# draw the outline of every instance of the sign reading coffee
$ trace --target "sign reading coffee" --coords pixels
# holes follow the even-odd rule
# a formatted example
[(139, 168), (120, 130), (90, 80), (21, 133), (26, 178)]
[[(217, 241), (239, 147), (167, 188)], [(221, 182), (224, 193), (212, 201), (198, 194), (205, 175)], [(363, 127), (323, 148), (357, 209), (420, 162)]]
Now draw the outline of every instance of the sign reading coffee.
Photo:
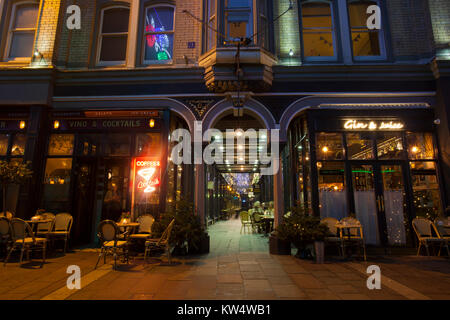
[(378, 130), (380, 131), (385, 130), (401, 130), (405, 127), (404, 123), (398, 121), (366, 120), (360, 120), (351, 119), (347, 120), (344, 120), (343, 125), (344, 130), (369, 130), (373, 131)]

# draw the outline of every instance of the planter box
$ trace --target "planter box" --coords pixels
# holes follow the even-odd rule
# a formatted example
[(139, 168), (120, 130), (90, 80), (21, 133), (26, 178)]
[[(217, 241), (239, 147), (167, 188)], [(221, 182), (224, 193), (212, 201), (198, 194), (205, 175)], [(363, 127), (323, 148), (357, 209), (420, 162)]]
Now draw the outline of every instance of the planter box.
[(291, 255), (291, 245), (290, 241), (282, 240), (278, 238), (274, 235), (270, 235), (269, 240), (269, 250), (270, 254), (283, 255)]
[(210, 236), (208, 235), (204, 236), (201, 241), (198, 249), (193, 247), (190, 247), (189, 250), (189, 254), (205, 254), (209, 253), (210, 249)]

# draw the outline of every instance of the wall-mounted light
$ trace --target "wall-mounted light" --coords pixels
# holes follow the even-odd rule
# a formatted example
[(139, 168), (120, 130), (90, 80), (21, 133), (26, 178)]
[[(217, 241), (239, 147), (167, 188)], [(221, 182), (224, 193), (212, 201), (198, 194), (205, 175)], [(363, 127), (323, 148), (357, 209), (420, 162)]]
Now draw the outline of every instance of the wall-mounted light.
[(149, 123), (149, 127), (152, 128), (154, 128), (155, 124), (155, 120), (154, 119), (150, 119)]
[(40, 60), (41, 62), (44, 58), (44, 56), (37, 48), (34, 53), (34, 55), (35, 59), (40, 58)]
[(291, 58), (294, 54), (293, 49), (290, 49), (289, 54), (289, 55)]
[(322, 149), (322, 152), (327, 153), (329, 150), (330, 149), (326, 146), (325, 145)]
[(416, 146), (413, 146), (411, 150), (413, 153), (417, 153), (419, 150), (420, 149)]
[(24, 121), (20, 121), (19, 124), (19, 128), (21, 129), (25, 129), (26, 125), (26, 122)]
[(56, 120), (53, 122), (53, 125), (54, 129), (59, 129), (60, 125), (60, 122)]

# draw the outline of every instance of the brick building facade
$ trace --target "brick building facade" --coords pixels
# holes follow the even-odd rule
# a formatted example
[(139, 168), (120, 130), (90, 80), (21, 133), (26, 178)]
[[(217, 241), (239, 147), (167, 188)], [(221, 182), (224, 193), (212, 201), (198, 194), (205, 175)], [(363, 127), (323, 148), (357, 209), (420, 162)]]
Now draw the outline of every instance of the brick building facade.
[[(235, 125), (255, 121), (268, 130), (280, 129), (281, 155), (277, 160), (283, 168), (265, 182), (261, 197), (274, 201), (277, 225), (289, 207), (300, 201), (306, 204), (314, 215), (335, 216), (325, 205), (327, 197), (335, 202), (341, 195), (344, 202), (341, 214), (370, 211), (359, 207), (359, 192), (366, 188), (384, 202), (391, 191), (403, 191), (403, 209), (375, 208), (376, 214), (365, 222), (369, 230), (375, 223), (379, 231), (372, 234), (374, 244), (408, 244), (407, 240), (393, 240), (388, 219), (390, 214), (409, 223), (417, 215), (443, 214), (450, 203), (450, 95), (448, 89), (450, 85), (450, 3), (443, 0), (331, 1), (247, 0), (122, 0), (0, 0), (0, 118), (6, 124), (0, 133), (4, 145), (0, 158), (31, 160), (35, 177), (8, 201), (8, 208), (20, 217), (28, 217), (39, 208), (56, 211), (70, 211), (75, 216), (74, 235), (86, 243), (94, 239), (95, 229), (106, 210), (105, 198), (112, 184), (121, 191), (120, 210), (138, 210), (130, 184), (133, 179), (132, 162), (141, 155), (141, 137), (159, 142), (156, 155), (161, 161), (161, 185), (147, 210), (160, 212), (183, 194), (192, 200), (205, 224), (217, 215), (223, 204), (209, 200), (209, 193), (219, 200), (223, 195), (221, 169), (200, 164), (178, 167), (165, 160), (171, 151), (168, 137), (174, 128), (183, 127), (193, 131), (196, 120), (203, 122), (202, 131), (219, 126), (243, 109), (243, 117), (235, 119)], [(390, 158), (381, 152), (391, 133), (377, 132), (369, 137), (360, 132), (346, 132), (340, 122), (350, 119), (357, 121), (393, 121), (403, 125), (396, 138), (399, 154)], [(351, 155), (350, 140), (355, 138), (379, 145), (358, 163)], [(382, 29), (369, 31), (363, 22), (371, 15), (364, 11), (371, 5), (379, 5)], [(355, 165), (364, 167), (374, 175), (375, 183), (357, 189)], [(81, 29), (69, 29), (66, 22), (74, 13), (67, 10), (72, 4), (80, 8)], [(411, 155), (411, 141), (426, 141), (434, 154)], [(330, 143), (344, 150), (343, 155), (330, 159), (321, 158), (319, 147), (331, 148)], [(402, 179), (401, 187), (383, 185), (384, 173), (398, 170), (402, 173), (388, 179)], [(423, 188), (431, 184), (436, 192), (426, 194)], [(420, 197), (427, 200), (419, 207), (413, 203)], [(17, 128), (16, 121), (26, 121), (26, 128)], [(329, 196), (330, 187), (341, 193)], [(146, 126), (149, 120), (157, 121), (155, 126)], [(126, 120), (136, 127), (129, 130)], [(308, 155), (296, 150), (308, 149)], [(323, 168), (330, 166), (327, 177)], [(309, 139), (294, 138), (301, 134)]]

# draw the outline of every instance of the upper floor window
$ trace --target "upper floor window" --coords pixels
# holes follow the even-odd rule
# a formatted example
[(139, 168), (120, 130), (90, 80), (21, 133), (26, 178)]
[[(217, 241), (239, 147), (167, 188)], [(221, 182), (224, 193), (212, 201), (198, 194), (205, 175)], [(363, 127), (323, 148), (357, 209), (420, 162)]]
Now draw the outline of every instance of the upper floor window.
[(378, 1), (352, 0), (348, 0), (348, 8), (353, 55), (355, 57), (380, 56), (382, 55), (382, 47), (383, 43), (380, 30), (372, 30), (368, 29), (367, 24), (368, 15), (367, 12), (368, 7), (372, 5), (378, 5)]
[(342, 59), (347, 63), (364, 60), (385, 58), (385, 46), (383, 25), (381, 23), (381, 29), (369, 29), (368, 24), (368, 20), (374, 12), (368, 8), (375, 5), (380, 9), (380, 0), (302, 0), (300, 7), (302, 47), (303, 58), (307, 61), (335, 61)]
[(10, 18), (5, 57), (6, 60), (11, 60), (23, 58), (31, 58), (33, 51), (34, 41), (36, 30), (38, 11), (38, 3), (32, 2), (18, 2), (13, 5)]
[(208, 24), (206, 35), (207, 51), (208, 51), (213, 48), (217, 45), (217, 37), (216, 30), (217, 26), (216, 21), (217, 21), (216, 4), (216, 0), (208, 0), (207, 2), (206, 13)]
[(330, 58), (335, 56), (335, 39), (333, 12), (332, 7), (332, 3), (328, 1), (303, 1), (301, 7), (301, 16), (303, 47), (303, 54), (306, 59), (321, 59), (319, 57), (326, 57)]
[(168, 6), (153, 6), (146, 9), (145, 18), (145, 27), (144, 34), (145, 40), (143, 58), (145, 64), (170, 63), (173, 58), (174, 34), (174, 7)]
[(105, 65), (124, 64), (126, 60), (128, 36), (129, 14), (130, 12), (128, 7), (113, 7), (102, 10), (99, 38), (98, 51), (98, 64)]
[(219, 45), (223, 46), (228, 44), (235, 45), (236, 42), (246, 38), (251, 40), (250, 44), (269, 49), (270, 45), (270, 36), (269, 7), (272, 0), (205, 0), (205, 9), (204, 13), (206, 26), (205, 27), (205, 35), (204, 40), (206, 44), (203, 49), (207, 51)]
[(225, 34), (228, 40), (238, 41), (242, 38), (250, 38), (253, 33), (252, 0), (225, 0)]

